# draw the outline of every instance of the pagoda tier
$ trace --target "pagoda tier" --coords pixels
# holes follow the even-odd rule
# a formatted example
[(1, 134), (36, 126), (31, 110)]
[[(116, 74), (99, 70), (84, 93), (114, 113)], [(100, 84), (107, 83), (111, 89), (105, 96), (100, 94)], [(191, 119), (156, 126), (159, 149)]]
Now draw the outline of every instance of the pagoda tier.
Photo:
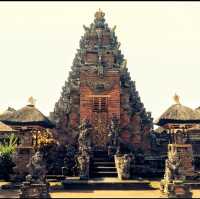
[(149, 150), (148, 135), (152, 128), (153, 124), (151, 114), (145, 110), (144, 106), (140, 99), (139, 94), (135, 86), (135, 82), (131, 80), (130, 74), (127, 68), (127, 62), (122, 54), (120, 50), (120, 42), (118, 42), (115, 33), (116, 26), (109, 28), (104, 18), (105, 14), (100, 10), (95, 13), (94, 22), (88, 27), (84, 26), (85, 34), (81, 37), (80, 46), (75, 56), (68, 79), (62, 89), (61, 95), (58, 101), (55, 105), (54, 111), (50, 114), (51, 120), (55, 122), (56, 126), (56, 130), (60, 139), (68, 143), (75, 143), (78, 135), (78, 128), (80, 121), (86, 118), (90, 120), (94, 128), (94, 143), (101, 140), (101, 145), (105, 145), (108, 130), (111, 119), (115, 114), (120, 120), (120, 136), (124, 142), (147, 151)]

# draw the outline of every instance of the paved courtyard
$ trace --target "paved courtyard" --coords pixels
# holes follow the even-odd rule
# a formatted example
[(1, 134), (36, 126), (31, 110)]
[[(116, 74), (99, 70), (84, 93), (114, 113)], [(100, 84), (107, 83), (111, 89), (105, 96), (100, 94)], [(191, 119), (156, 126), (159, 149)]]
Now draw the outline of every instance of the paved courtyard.
[[(50, 192), (51, 197), (54, 198), (162, 198), (164, 197), (160, 194), (159, 187), (159, 183), (157, 182), (152, 182), (153, 187), (157, 189), (153, 190), (70, 190), (62, 191), (64, 190), (54, 191)], [(0, 188), (0, 198), (18, 198), (19, 190), (1, 190)], [(200, 196), (200, 189), (196, 190), (193, 190), (193, 198), (199, 198)], [(2, 182), (1, 181), (0, 185), (6, 184)]]

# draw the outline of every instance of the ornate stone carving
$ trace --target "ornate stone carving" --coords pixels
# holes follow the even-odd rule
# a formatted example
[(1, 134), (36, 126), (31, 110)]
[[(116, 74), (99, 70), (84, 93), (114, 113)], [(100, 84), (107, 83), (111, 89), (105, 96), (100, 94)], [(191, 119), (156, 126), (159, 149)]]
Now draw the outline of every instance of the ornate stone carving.
[[(168, 147), (168, 158), (165, 163), (165, 171), (164, 178), (165, 179), (161, 180), (160, 187), (161, 192), (165, 194), (169, 197), (176, 197), (181, 194), (181, 197), (187, 197), (191, 198), (191, 194), (190, 189), (186, 183), (185, 185), (185, 182), (187, 175), (188, 168), (185, 168), (189, 166), (192, 167), (191, 162), (186, 162), (189, 160), (183, 160), (183, 156), (181, 154), (182, 152), (178, 149), (180, 148), (181, 149), (185, 147), (189, 147), (189, 145), (179, 144), (178, 145), (174, 144), (169, 144)], [(186, 155), (191, 156), (191, 154), (187, 153), (189, 154), (183, 154)], [(188, 170), (190, 171), (192, 168)]]
[(79, 169), (80, 179), (85, 179), (89, 178), (89, 168), (90, 164), (91, 148), (91, 136), (92, 126), (89, 121), (88, 119), (84, 119), (80, 125), (79, 128), (80, 132), (78, 140), (79, 146), (79, 152), (77, 157)]
[(86, 147), (91, 147), (91, 136), (92, 126), (89, 121), (90, 120), (87, 119), (83, 120), (79, 127), (80, 132), (78, 140), (79, 146), (80, 148), (80, 146), (83, 147), (81, 146)]
[(109, 82), (110, 81), (101, 80), (97, 80), (94, 82), (95, 81), (91, 82), (93, 81), (88, 81), (84, 82), (89, 86), (89, 88), (95, 92), (109, 91), (110, 90), (113, 88), (116, 82), (113, 80)]
[(29, 178), (28, 176), (29, 180), (31, 176), (31, 179), (35, 182), (39, 183), (43, 183), (45, 182), (46, 168), (45, 161), (44, 163), (43, 157), (41, 153), (42, 152), (37, 151), (32, 157), (28, 165), (27, 165), (29, 172)]
[(121, 156), (115, 155), (115, 162), (117, 169), (117, 171), (119, 179), (130, 179), (131, 175), (131, 164), (133, 157), (131, 154), (125, 154)]
[[(95, 21), (88, 27), (84, 26), (85, 33), (80, 41), (80, 47), (76, 53), (68, 80), (65, 84), (61, 93), (61, 97), (55, 105), (54, 111), (51, 115), (56, 124), (56, 128), (57, 134), (62, 143), (76, 143), (77, 139), (78, 128), (83, 115), (89, 118), (92, 116), (97, 121), (96, 123), (105, 125), (99, 125), (97, 131), (95, 125), (94, 126), (95, 132), (101, 132), (103, 137), (108, 134), (100, 129), (101, 126), (107, 132), (110, 119), (110, 109), (114, 110), (120, 118), (120, 122), (119, 129), (123, 128), (127, 126), (133, 126), (133, 128), (128, 129), (122, 134), (120, 143), (126, 145), (129, 139), (129, 144), (135, 146), (136, 141), (140, 139), (142, 140), (138, 145), (142, 148), (142, 144), (147, 144), (143, 141), (143, 135), (144, 131), (148, 134), (152, 121), (151, 115), (145, 110), (135, 86), (135, 82), (131, 81), (131, 77), (127, 67), (127, 63), (120, 49), (120, 45), (115, 34), (115, 27), (111, 30), (105, 22), (104, 14), (100, 9), (95, 15)], [(101, 117), (105, 118), (106, 121), (98, 119), (99, 113), (93, 114), (93, 110), (85, 111), (85, 106), (89, 107), (90, 101), (86, 99), (88, 97), (81, 98), (82, 94), (80, 91), (88, 94), (88, 96), (102, 94), (109, 95), (109, 99), (107, 105), (108, 113), (101, 112)], [(91, 142), (89, 138), (85, 139), (80, 132), (79, 148), (77, 148), (81, 154), (85, 151), (90, 151), (88, 142)], [(113, 140), (113, 127), (110, 127), (109, 132), (109, 141), (108, 145), (112, 146), (116, 145), (116, 139)], [(137, 113), (140, 123), (134, 122), (138, 124), (131, 123), (131, 117)], [(113, 78), (117, 74), (119, 74), (121, 80)], [(90, 81), (85, 80), (87, 76), (91, 77)], [(91, 138), (95, 137), (98, 133), (94, 133)], [(122, 152), (120, 146), (118, 146), (118, 151)], [(106, 140), (101, 146), (105, 147)], [(135, 133), (138, 136), (131, 136)], [(81, 102), (80, 99), (87, 100)], [(92, 124), (94, 123), (91, 119)]]
[(111, 120), (110, 126), (109, 130), (110, 128), (108, 135), (108, 145), (112, 147), (116, 147), (118, 146), (119, 130), (119, 121), (117, 117), (115, 116), (113, 116)]
[(82, 150), (80, 153), (79, 157), (78, 155), (79, 170), (80, 179), (88, 179), (89, 177), (89, 171), (90, 157), (86, 150)]
[(41, 152), (37, 151), (32, 157), (28, 165), (27, 166), (29, 170), (29, 174), (26, 177), (26, 181), (24, 182), (23, 183), (20, 190), (20, 198), (50, 198), (49, 191), (49, 186), (46, 182), (45, 178), (46, 172), (46, 166), (43, 159)]

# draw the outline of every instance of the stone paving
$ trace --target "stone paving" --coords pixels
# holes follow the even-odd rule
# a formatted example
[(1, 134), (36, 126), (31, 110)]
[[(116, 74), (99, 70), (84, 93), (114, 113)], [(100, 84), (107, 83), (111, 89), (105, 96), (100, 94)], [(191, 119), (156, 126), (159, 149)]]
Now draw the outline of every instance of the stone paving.
[[(68, 190), (64, 191), (62, 190), (56, 191), (52, 191), (50, 194), (52, 198), (162, 198), (164, 197), (160, 194), (159, 187), (159, 183), (157, 182), (153, 182), (153, 187), (158, 189), (152, 190)], [(19, 190), (1, 190), (0, 188), (0, 198), (18, 198)], [(200, 196), (200, 189), (198, 189), (193, 190), (193, 198), (199, 198)], [(4, 182), (0, 182), (0, 186), (7, 183)]]

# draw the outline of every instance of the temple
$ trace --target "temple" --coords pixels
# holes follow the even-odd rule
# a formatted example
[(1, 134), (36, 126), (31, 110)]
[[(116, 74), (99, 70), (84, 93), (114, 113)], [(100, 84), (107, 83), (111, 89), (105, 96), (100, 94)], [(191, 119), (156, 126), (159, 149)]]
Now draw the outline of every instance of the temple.
[[(38, 180), (43, 187), (39, 192), (45, 192), (45, 198), (48, 194), (48, 187), (46, 183), (46, 177), (51, 179), (61, 177), (65, 188), (69, 188), (73, 185), (77, 185), (80, 181), (106, 177), (115, 177), (121, 180), (140, 179), (160, 178), (164, 176), (161, 185), (162, 191), (170, 196), (174, 196), (180, 193), (170, 190), (183, 189), (184, 196), (191, 196), (190, 190), (185, 181), (195, 179), (200, 179), (200, 113), (199, 108), (194, 110), (181, 104), (178, 94), (174, 96), (175, 103), (166, 110), (154, 123), (150, 113), (145, 108), (141, 100), (135, 84), (128, 71), (127, 62), (120, 50), (120, 44), (115, 33), (116, 25), (111, 29), (105, 21), (105, 13), (99, 9), (95, 14), (94, 22), (88, 27), (83, 25), (85, 32), (80, 41), (80, 46), (75, 56), (68, 79), (62, 88), (61, 95), (49, 117), (44, 116), (35, 106), (35, 100), (31, 97), (27, 106), (17, 110), (10, 108), (0, 116), (0, 137), (2, 139), (12, 133), (16, 134), (19, 140), (13, 159), (15, 163), (14, 171), (15, 177), (21, 177), (21, 181), (26, 179), (22, 189), (21, 197), (26, 196), (26, 191), (36, 186)], [(79, 182), (69, 181), (70, 177), (78, 177)], [(161, 126), (154, 131), (153, 124)], [(110, 180), (111, 187), (115, 181)], [(41, 175), (37, 175), (37, 168)], [(85, 185), (90, 185), (87, 181)]]
[(66, 142), (75, 143), (78, 135), (78, 127), (81, 121), (87, 118), (93, 126), (92, 141), (93, 148), (98, 148), (105, 149), (108, 142), (108, 138), (109, 126), (113, 117), (119, 118), (120, 124), (120, 140), (128, 146), (143, 150), (145, 153), (149, 153), (149, 143), (147, 137), (152, 128), (153, 123), (150, 113), (146, 111), (137, 91), (135, 86), (135, 82), (131, 80), (130, 74), (127, 68), (127, 62), (120, 50), (120, 42), (118, 42), (115, 33), (116, 26), (110, 29), (104, 19), (105, 14), (100, 10), (95, 13), (95, 20), (89, 27), (83, 26), (85, 30), (85, 34), (80, 41), (80, 48), (75, 56), (69, 77), (64, 86), (59, 100), (55, 105), (54, 111), (51, 115), (51, 119), (55, 122), (58, 133), (62, 134), (66, 138)]

